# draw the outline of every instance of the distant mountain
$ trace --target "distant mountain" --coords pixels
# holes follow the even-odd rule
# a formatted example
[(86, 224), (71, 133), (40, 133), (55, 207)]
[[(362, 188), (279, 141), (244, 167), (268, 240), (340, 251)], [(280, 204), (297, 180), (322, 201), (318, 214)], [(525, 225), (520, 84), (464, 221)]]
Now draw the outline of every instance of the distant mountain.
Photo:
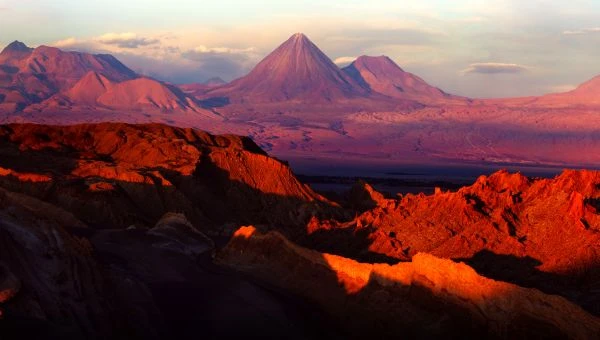
[(581, 84), (573, 90), (565, 92), (551, 93), (540, 96), (519, 97), (513, 98), (493, 98), (477, 100), (475, 102), (484, 105), (491, 105), (509, 107), (526, 107), (534, 109), (573, 109), (586, 108), (590, 107), (595, 108), (600, 107), (600, 75)]
[(597, 76), (579, 85), (576, 89), (567, 92), (550, 94), (537, 98), (534, 104), (540, 105), (561, 107), (562, 106), (580, 106), (584, 105), (589, 106), (600, 106), (600, 76)]
[(33, 49), (20, 42), (16, 41), (7, 46), (0, 54), (0, 105), (0, 109), (20, 109), (30, 104), (45, 100), (53, 95), (71, 87), (90, 71), (96, 72), (113, 81), (121, 81), (133, 79), (139, 77), (136, 73), (124, 65), (111, 55), (103, 54), (96, 55), (77, 52), (67, 52), (53, 47), (43, 46)]
[(387, 56), (361, 56), (342, 70), (355, 81), (371, 91), (379, 93), (396, 98), (417, 100), (426, 102), (435, 99), (451, 98), (452, 96), (437, 88), (428, 84), (421, 78), (411, 73), (406, 72)]
[(94, 71), (90, 71), (82, 78), (70, 89), (64, 94), (73, 101), (75, 101), (84, 104), (95, 104), (102, 95), (114, 88), (116, 84), (107, 78), (105, 76)]
[(43, 46), (33, 49), (20, 42), (16, 41), (6, 47), (0, 54), (0, 111), (14, 112), (30, 107), (38, 111), (73, 109), (83, 106), (87, 109), (118, 109), (128, 111), (136, 111), (144, 109), (152, 109), (165, 111), (180, 110), (195, 110), (199, 108), (193, 99), (174, 86), (152, 79), (139, 76), (111, 55), (101, 54), (97, 55), (75, 52), (68, 52), (55, 48)]
[(39, 104), (33, 106), (36, 110), (63, 109), (76, 110), (83, 107), (87, 109), (117, 109), (125, 111), (154, 110), (169, 111), (180, 110), (185, 111), (190, 110), (195, 111), (199, 109), (195, 101), (184, 93), (179, 88), (149, 78), (141, 77), (116, 83), (98, 72), (90, 71), (71, 88), (55, 95)]
[(0, 54), (0, 63), (4, 64), (8, 62), (16, 59), (20, 59), (27, 55), (29, 55), (34, 49), (27, 46), (23, 43), (19, 41), (14, 41), (5, 47)]
[(201, 83), (208, 86), (217, 86), (226, 84), (227, 82), (222, 79), (223, 78), (217, 77), (213, 77), (207, 80), (203, 82)]
[(266, 103), (292, 101), (323, 102), (332, 102), (337, 100), (367, 96), (369, 91), (339, 69), (322, 51), (303, 34), (297, 32), (264, 59), (247, 75), (228, 84), (210, 91), (207, 95), (216, 97), (221, 96), (230, 97), (233, 101), (253, 103)]
[(179, 85), (178, 87), (187, 94), (194, 96), (199, 96), (205, 94), (209, 90), (214, 88), (220, 86), (227, 84), (228, 83), (219, 77), (214, 77), (200, 83), (195, 83)]

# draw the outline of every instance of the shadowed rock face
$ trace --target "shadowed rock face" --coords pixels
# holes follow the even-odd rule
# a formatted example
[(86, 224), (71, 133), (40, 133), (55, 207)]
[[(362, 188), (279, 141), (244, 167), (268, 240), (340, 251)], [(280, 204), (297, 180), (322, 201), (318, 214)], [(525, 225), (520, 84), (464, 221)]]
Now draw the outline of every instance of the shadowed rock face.
[[(210, 255), (215, 244), (199, 231), (182, 214), (167, 214), (149, 231), (139, 228), (124, 230), (94, 230), (61, 208), (25, 195), (0, 190), (0, 316), (0, 331), (3, 339), (116, 339), (153, 339), (192, 338), (201, 334), (207, 337), (237, 337), (245, 335), (279, 338), (291, 335), (293, 339), (316, 338), (314, 327), (324, 320), (319, 310), (297, 299), (266, 290), (230, 272), (226, 272), (210, 263)], [(228, 327), (233, 319), (239, 327)], [(305, 315), (315, 315), (315, 319), (307, 319)]]
[(281, 234), (274, 232), (264, 235), (252, 227), (244, 227), (237, 231), (231, 241), (218, 255), (219, 262), (265, 281), (295, 292), (322, 305), (326, 310), (337, 318), (338, 322), (358, 336), (426, 338), (440, 336), (453, 338), (478, 337), (494, 338), (563, 337), (586, 339), (596, 337), (600, 331), (600, 321), (562, 298), (481, 277), (471, 267), (420, 253), (414, 256), (411, 263), (403, 263), (394, 265), (361, 263), (337, 256), (325, 254), (299, 247), (286, 240)]
[(71, 214), (56, 207), (27, 196), (0, 189), (0, 261), (2, 261), (0, 279), (0, 307), (4, 320), (0, 320), (3, 337), (13, 335), (12, 328), (23, 322), (30, 325), (31, 329), (23, 328), (22, 337), (39, 337), (43, 334), (49, 338), (92, 336), (108, 336), (112, 330), (119, 329), (118, 318), (114, 315), (109, 301), (110, 293), (97, 262), (93, 257), (93, 250), (89, 241), (72, 236), (65, 228), (81, 228), (85, 226)]
[[(306, 315), (320, 315), (318, 309), (286, 293), (272, 292), (212, 264), (210, 259), (216, 243), (205, 235), (227, 235), (243, 221), (281, 222), (294, 229), (321, 207), (332, 205), (297, 181), (286, 165), (269, 157), (249, 139), (235, 136), (214, 136), (200, 131), (155, 125), (100, 124), (63, 127), (24, 125), (2, 126), (0, 134), (0, 285), (0, 330), (3, 338), (105, 338), (166, 339), (202, 335), (224, 337), (246, 334), (275, 338), (295, 334), (294, 338), (317, 337), (313, 332), (321, 317), (306, 319)], [(239, 329), (228, 327), (229, 320), (238, 320)]]
[(19, 280), (9, 269), (4, 263), (0, 263), (0, 303), (5, 303), (17, 294), (20, 289), (21, 285)]

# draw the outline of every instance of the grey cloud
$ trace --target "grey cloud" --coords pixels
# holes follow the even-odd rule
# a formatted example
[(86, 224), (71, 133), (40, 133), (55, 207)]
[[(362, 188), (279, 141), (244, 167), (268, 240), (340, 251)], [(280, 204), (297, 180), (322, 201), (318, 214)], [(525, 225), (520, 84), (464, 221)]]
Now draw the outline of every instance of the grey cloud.
[(489, 62), (487, 63), (474, 63), (469, 65), (467, 69), (463, 70), (462, 73), (495, 74), (517, 74), (527, 72), (528, 68), (522, 65), (511, 63), (499, 63)]
[(113, 45), (117, 46), (121, 48), (133, 49), (145, 46), (156, 44), (160, 42), (159, 39), (142, 37), (131, 33), (127, 33), (117, 34), (110, 33), (99, 37), (95, 40), (103, 44), (109, 45)]
[(221, 55), (213, 56), (206, 56), (201, 61), (189, 60), (182, 62), (182, 59), (170, 60), (163, 60), (151, 58), (143, 56), (128, 54), (113, 54), (120, 60), (137, 72), (144, 75), (177, 84), (201, 82), (213, 77), (220, 77), (226, 80), (230, 80), (241, 76), (249, 71), (245, 64), (233, 59)]

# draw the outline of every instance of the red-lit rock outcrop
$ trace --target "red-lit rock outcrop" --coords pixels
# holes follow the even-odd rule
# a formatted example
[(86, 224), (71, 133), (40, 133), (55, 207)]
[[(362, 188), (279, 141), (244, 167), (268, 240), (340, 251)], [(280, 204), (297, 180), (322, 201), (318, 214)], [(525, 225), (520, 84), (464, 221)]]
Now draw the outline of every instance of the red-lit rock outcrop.
[(332, 205), (296, 179), (287, 165), (268, 156), (248, 138), (230, 135), (216, 136), (196, 130), (169, 127), (161, 125), (106, 124), (69, 126), (9, 125), (0, 127), (0, 182), (8, 189), (27, 193), (49, 201), (75, 214), (87, 223), (102, 228), (125, 228), (131, 225), (151, 227), (167, 212), (183, 212), (196, 225), (203, 225), (206, 231), (213, 231), (227, 224), (277, 222), (289, 226), (300, 225), (308, 220), (320, 205)]
[(262, 234), (252, 227), (243, 227), (236, 232), (230, 242), (218, 255), (218, 262), (254, 276), (268, 283), (303, 296), (320, 304), (356, 336), (427, 338), (433, 336), (504, 338), (542, 337), (555, 336), (579, 339), (590, 339), (600, 334), (600, 320), (590, 315), (561, 297), (546, 295), (534, 289), (521, 288), (515, 285), (483, 278), (467, 265), (437, 258), (431, 255), (420, 253), (413, 256), (412, 262), (393, 265), (360, 263), (343, 257), (321, 253), (294, 245), (277, 232)]
[[(491, 277), (541, 289), (554, 293), (561, 292), (600, 314), (596, 306), (600, 298), (596, 292), (600, 279), (600, 171), (566, 171), (553, 179), (530, 179), (522, 175), (501, 171), (488, 177), (482, 176), (472, 185), (453, 192), (437, 192), (433, 195), (409, 194), (396, 200), (387, 200), (349, 222), (324, 221), (319, 228), (318, 221), (313, 221), (307, 229), (309, 235), (306, 244), (322, 249), (327, 249), (346, 256), (368, 260), (384, 256), (391, 260), (409, 260), (417, 253), (426, 252), (442, 258), (464, 259), (482, 273)], [(353, 242), (339, 243), (340, 237)], [(565, 288), (575, 290), (571, 293), (564, 292)]]

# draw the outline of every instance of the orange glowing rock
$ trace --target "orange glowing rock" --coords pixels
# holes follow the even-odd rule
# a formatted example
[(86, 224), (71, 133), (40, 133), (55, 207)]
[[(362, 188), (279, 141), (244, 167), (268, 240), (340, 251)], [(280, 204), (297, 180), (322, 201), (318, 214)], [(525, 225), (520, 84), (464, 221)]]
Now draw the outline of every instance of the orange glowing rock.
[(19, 172), (13, 170), (0, 167), (0, 176), (10, 176), (14, 177), (20, 181), (25, 182), (32, 182), (36, 183), (41, 182), (48, 182), (52, 180), (52, 177), (44, 174), (29, 173), (25, 173)]
[(92, 192), (107, 192), (114, 191), (116, 187), (112, 184), (107, 182), (96, 182), (98, 183), (93, 183), (88, 186), (88, 190)]
[(492, 336), (502, 338), (537, 336), (563, 336), (580, 339), (592, 338), (600, 334), (600, 319), (592, 316), (563, 298), (544, 294), (539, 291), (485, 278), (479, 275), (470, 266), (422, 253), (416, 254), (410, 263), (401, 263), (394, 265), (361, 263), (339, 256), (321, 253), (297, 246), (277, 232), (262, 234), (252, 227), (244, 227), (237, 231), (227, 246), (217, 254), (218, 262), (251, 275), (260, 280), (300, 295), (318, 303), (339, 320), (345, 329), (362, 336), (373, 335), (388, 337), (407, 336), (411, 337), (450, 336), (473, 337)]
[[(14, 190), (52, 201), (70, 211), (87, 222), (105, 227), (126, 228), (130, 225), (142, 223), (150, 228), (167, 212), (182, 212), (195, 224), (218, 228), (217, 233), (234, 231), (225, 225), (226, 221), (240, 223), (278, 221), (290, 227), (301, 226), (322, 207), (337, 207), (296, 179), (288, 165), (265, 154), (250, 138), (231, 135), (212, 135), (195, 129), (171, 127), (159, 124), (133, 125), (118, 123), (104, 123), (67, 126), (54, 126), (19, 124), (0, 126), (0, 180), (0, 184)], [(25, 185), (24, 181), (40, 185)]]

